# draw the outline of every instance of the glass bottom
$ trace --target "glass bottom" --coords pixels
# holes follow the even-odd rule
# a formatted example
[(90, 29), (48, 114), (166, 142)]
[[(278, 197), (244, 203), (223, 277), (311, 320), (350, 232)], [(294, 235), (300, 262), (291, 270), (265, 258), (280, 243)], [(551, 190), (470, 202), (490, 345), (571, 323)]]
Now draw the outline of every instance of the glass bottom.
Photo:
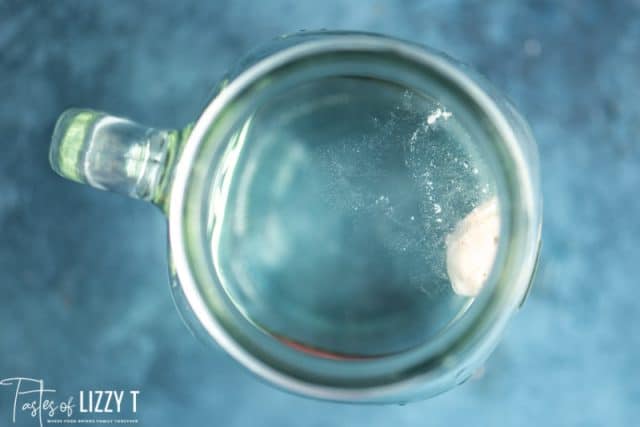
[(451, 241), (473, 212), (495, 199), (495, 179), (470, 135), (451, 109), (434, 99), (388, 82), (368, 78), (333, 77), (302, 84), (266, 101), (240, 126), (231, 140), (216, 182), (223, 183), (212, 190), (209, 228), (213, 264), (223, 287), (234, 304), (252, 324), (291, 347), (325, 358), (356, 359), (376, 357), (402, 352), (421, 345), (445, 329), (472, 304), (474, 292), (462, 290), (451, 278)]

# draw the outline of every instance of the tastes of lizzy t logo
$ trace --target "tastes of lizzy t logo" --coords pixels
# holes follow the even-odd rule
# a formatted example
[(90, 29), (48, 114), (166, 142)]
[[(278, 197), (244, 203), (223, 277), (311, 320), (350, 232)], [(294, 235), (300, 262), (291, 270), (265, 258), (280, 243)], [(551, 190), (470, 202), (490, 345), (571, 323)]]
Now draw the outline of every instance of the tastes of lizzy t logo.
[(140, 390), (80, 390), (77, 395), (71, 395), (61, 399), (56, 396), (56, 389), (46, 388), (44, 380), (20, 377), (1, 379), (0, 384), (9, 390), (8, 394), (12, 401), (12, 412), (9, 416), (14, 425), (20, 418), (29, 417), (38, 422), (40, 427), (46, 424), (137, 424), (139, 419), (135, 418)]

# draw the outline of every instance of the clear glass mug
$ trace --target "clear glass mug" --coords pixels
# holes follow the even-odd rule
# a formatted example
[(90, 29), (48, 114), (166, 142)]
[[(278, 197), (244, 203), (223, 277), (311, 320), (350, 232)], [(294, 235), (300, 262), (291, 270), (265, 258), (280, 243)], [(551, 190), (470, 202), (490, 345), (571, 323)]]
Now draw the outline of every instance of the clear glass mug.
[(473, 71), (441, 53), (411, 43), (373, 34), (342, 32), (316, 32), (284, 36), (247, 56), (221, 83), (199, 118), (182, 130), (158, 130), (92, 110), (69, 110), (60, 117), (53, 134), (50, 157), (53, 169), (66, 178), (154, 203), (167, 215), (169, 227), (170, 271), (174, 300), (185, 321), (195, 333), (222, 346), (230, 355), (263, 379), (292, 392), (323, 399), (357, 402), (402, 402), (435, 395), (465, 381), (482, 364), (496, 344), (508, 318), (523, 302), (533, 277), (540, 245), (541, 207), (536, 146), (528, 126), (508, 101)]

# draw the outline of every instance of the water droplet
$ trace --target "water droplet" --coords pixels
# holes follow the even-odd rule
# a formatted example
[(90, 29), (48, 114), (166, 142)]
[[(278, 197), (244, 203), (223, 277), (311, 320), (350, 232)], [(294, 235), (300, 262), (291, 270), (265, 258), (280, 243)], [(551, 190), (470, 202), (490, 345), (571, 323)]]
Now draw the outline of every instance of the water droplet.
[(456, 375), (456, 385), (460, 385), (467, 381), (471, 376), (471, 372), (465, 369), (461, 369)]
[(485, 368), (486, 367), (482, 366), (478, 368), (472, 373), (471, 377), (473, 380), (477, 380), (483, 377), (485, 373)]

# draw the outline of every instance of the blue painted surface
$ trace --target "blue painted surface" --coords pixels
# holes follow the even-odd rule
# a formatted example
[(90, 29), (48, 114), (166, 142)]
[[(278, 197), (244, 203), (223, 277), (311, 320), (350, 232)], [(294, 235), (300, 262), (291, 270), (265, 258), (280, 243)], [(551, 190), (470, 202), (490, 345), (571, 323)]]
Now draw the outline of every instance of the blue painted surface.
[[(62, 392), (108, 387), (140, 389), (139, 418), (142, 425), (407, 426), (499, 425), (518, 426), (637, 426), (640, 415), (640, 323), (638, 266), (640, 257), (640, 1), (615, 1), (438, 1), (410, 2), (329, 0), (312, 2), (238, 0), (233, 2), (159, 1), (68, 2), (0, 1), (0, 225), (0, 378), (19, 375), (41, 378)], [(161, 214), (151, 206), (63, 181), (51, 172), (46, 159), (49, 139), (56, 116), (68, 106), (85, 106), (121, 114), (155, 126), (179, 127), (195, 117), (214, 81), (246, 50), (283, 32), (322, 27), (383, 32), (430, 45), (474, 65), (512, 98), (530, 121), (539, 142), (545, 202), (544, 245), (538, 279), (526, 306), (514, 319), (481, 378), (434, 399), (405, 406), (367, 407), (316, 402), (287, 394), (260, 383), (220, 351), (212, 351), (190, 336), (174, 311), (166, 281), (165, 224)], [(10, 425), (11, 393), (0, 388), (0, 425)], [(19, 425), (34, 425), (32, 420), (21, 419)]]

